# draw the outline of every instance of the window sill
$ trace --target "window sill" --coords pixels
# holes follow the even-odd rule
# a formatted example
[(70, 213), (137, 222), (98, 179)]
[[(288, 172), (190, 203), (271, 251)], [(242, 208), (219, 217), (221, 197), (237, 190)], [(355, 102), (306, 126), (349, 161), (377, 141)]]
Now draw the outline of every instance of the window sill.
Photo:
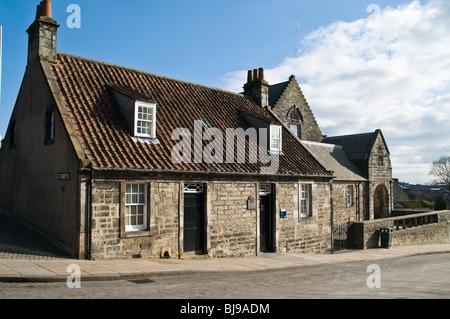
[(153, 137), (142, 137), (134, 136), (132, 138), (135, 143), (141, 143), (145, 144), (156, 145), (160, 144), (159, 140), (157, 138)]
[(133, 238), (144, 237), (148, 237), (154, 235), (153, 232), (152, 232), (148, 230), (145, 230), (141, 231), (125, 231), (121, 232), (120, 237), (121, 238)]
[(305, 217), (300, 217), (298, 220), (298, 224), (307, 224), (305, 225), (309, 224), (314, 223), (315, 219), (314, 220), (314, 216), (303, 216)]

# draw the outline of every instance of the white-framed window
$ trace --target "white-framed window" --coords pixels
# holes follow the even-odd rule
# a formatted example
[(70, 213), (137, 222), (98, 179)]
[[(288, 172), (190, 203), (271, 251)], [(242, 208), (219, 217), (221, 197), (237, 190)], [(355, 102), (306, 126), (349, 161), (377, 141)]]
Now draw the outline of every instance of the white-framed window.
[(347, 198), (347, 205), (348, 207), (353, 206), (353, 193), (354, 193), (353, 189), (353, 185), (348, 185), (347, 188), (346, 196)]
[(125, 185), (125, 231), (138, 231), (147, 229), (147, 185), (143, 183), (131, 183)]
[(136, 110), (135, 111), (135, 136), (140, 137), (152, 138), (156, 138), (156, 104), (141, 102), (137, 101), (135, 105)]
[(312, 216), (311, 201), (311, 185), (307, 184), (302, 184), (300, 190), (300, 209), (301, 217), (307, 217)]
[(281, 152), (282, 150), (282, 127), (277, 125), (271, 125), (270, 128), (270, 151)]

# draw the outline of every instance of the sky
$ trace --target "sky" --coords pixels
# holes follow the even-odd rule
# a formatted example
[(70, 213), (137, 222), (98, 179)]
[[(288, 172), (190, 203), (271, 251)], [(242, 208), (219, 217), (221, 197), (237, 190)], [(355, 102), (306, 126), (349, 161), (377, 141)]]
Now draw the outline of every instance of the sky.
[[(295, 75), (323, 133), (332, 136), (372, 132), (381, 129), (390, 150), (394, 178), (413, 184), (430, 183), (434, 180), (429, 174), (432, 162), (443, 156), (450, 156), (450, 1), (440, 0), (421, 1), (401, 0), (276, 0), (182, 0), (155, 1), (151, 0), (53, 0), (53, 18), (59, 22), (57, 51), (116, 64), (187, 81), (241, 93), (248, 70), (261, 67), (265, 68), (266, 80), (271, 84), (287, 81), (290, 75)], [(28, 38), (26, 31), (34, 20), (39, 0), (0, 0), (0, 24), (3, 29), (2, 81), (0, 107), (0, 137), (5, 135), (26, 67)], [(78, 6), (80, 14), (76, 16), (71, 3)]]

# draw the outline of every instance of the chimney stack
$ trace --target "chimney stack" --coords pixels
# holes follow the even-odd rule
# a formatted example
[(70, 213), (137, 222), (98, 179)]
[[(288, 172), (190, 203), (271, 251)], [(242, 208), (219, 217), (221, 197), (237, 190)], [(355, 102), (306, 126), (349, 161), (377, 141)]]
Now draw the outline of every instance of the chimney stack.
[(56, 21), (52, 19), (52, 13), (51, 0), (44, 0), (37, 6), (36, 19), (27, 31), (29, 35), (28, 60), (28, 65), (30, 65), (42, 58), (52, 61), (54, 61), (56, 57), (56, 48), (57, 30), (59, 26)]
[(258, 68), (260, 69), (249, 70), (248, 73), (247, 83), (244, 86), (244, 94), (252, 97), (263, 107), (269, 106), (269, 84), (265, 81), (264, 68)]

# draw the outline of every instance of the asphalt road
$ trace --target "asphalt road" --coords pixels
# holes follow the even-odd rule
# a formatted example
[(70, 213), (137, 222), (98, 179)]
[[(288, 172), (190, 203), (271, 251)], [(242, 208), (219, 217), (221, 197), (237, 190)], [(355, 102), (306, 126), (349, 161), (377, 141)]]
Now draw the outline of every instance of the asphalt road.
[(164, 299), (187, 299), (191, 300), (212, 299), (284, 299), (394, 299), (401, 298), (424, 299), (450, 299), (450, 253), (381, 260), (372, 265), (367, 262), (330, 264), (319, 266), (308, 266), (289, 269), (248, 272), (225, 273), (162, 277), (140, 282), (119, 281), (101, 282), (80, 282), (80, 288), (68, 288), (67, 283), (24, 283), (20, 284), (0, 283), (0, 299)]

